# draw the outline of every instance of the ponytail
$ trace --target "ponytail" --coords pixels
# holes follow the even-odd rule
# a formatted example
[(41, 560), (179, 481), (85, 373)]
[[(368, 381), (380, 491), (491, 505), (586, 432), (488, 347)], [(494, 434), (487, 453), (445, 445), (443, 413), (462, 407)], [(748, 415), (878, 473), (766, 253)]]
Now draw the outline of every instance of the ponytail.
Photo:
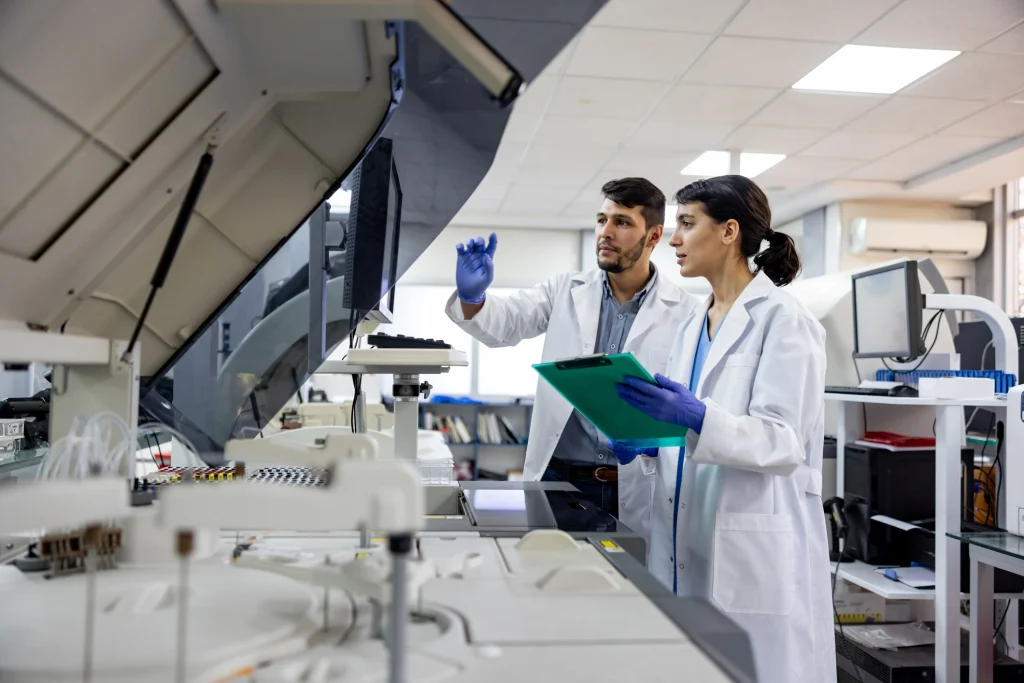
[(772, 231), (767, 236), (769, 247), (754, 256), (753, 261), (760, 271), (765, 273), (776, 286), (783, 286), (792, 282), (801, 270), (801, 262), (793, 240), (788, 234)]

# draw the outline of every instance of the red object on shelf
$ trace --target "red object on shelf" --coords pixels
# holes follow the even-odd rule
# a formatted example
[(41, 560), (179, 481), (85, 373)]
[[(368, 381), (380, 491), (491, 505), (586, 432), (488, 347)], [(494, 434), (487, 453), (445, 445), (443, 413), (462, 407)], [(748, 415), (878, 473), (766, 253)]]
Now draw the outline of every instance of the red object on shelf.
[(936, 445), (936, 439), (933, 437), (913, 437), (887, 432), (866, 432), (861, 441), (881, 444), (896, 448), (921, 449), (934, 449)]

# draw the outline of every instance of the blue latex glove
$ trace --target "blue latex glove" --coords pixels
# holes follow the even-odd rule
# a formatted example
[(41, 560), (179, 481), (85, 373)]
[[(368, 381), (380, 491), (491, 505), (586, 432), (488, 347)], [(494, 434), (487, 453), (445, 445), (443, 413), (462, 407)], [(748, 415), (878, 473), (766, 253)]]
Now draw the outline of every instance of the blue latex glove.
[(608, 439), (606, 442), (607, 447), (612, 451), (619, 465), (626, 465), (633, 461), (638, 455), (646, 455), (652, 457), (656, 457), (658, 453), (658, 448), (637, 448), (615, 441)]
[(651, 384), (638, 378), (628, 377), (621, 383), (616, 385), (617, 392), (625, 402), (656, 420), (686, 427), (700, 434), (706, 411), (705, 405), (694, 396), (687, 388), (657, 373), (655, 377), (657, 385)]
[(484, 300), (486, 290), (493, 280), (494, 275), (493, 258), (497, 245), (497, 236), (492, 232), (486, 245), (482, 237), (477, 237), (470, 240), (464, 245), (460, 243), (456, 247), (458, 254), (456, 270), (456, 286), (460, 300), (466, 303), (479, 304)]

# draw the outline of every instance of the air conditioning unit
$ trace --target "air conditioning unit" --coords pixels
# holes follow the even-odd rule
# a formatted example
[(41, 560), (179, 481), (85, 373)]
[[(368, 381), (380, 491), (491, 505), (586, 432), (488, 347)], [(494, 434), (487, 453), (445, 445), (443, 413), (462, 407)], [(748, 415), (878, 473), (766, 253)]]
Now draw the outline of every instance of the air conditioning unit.
[(985, 222), (972, 220), (899, 220), (858, 217), (851, 220), (849, 249), (852, 254), (859, 255), (922, 257), (951, 260), (973, 260), (981, 255), (986, 245), (987, 237), (987, 227)]

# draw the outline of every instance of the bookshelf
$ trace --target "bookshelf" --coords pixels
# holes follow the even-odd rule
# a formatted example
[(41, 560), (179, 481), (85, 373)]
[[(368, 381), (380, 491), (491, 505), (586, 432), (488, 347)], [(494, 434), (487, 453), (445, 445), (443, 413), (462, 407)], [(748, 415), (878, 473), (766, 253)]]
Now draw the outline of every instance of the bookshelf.
[[(483, 471), (493, 471), (487, 465), (513, 465), (504, 470), (521, 469), (525, 461), (526, 441), (532, 416), (533, 404), (520, 402), (502, 403), (487, 402), (470, 404), (450, 403), (420, 403), (420, 428), (440, 430), (438, 421), (447, 418), (461, 421), (460, 437), (450, 437), (446, 439), (456, 461), (470, 459), (473, 463), (473, 480), (480, 479), (481, 459), (485, 460)], [(519, 443), (497, 442), (497, 438), (507, 438), (509, 426), (514, 435), (521, 439)], [(490, 419), (489, 433), (481, 434), (480, 427), (488, 425), (482, 419)], [(506, 425), (505, 429), (498, 427), (495, 431), (495, 422)]]

